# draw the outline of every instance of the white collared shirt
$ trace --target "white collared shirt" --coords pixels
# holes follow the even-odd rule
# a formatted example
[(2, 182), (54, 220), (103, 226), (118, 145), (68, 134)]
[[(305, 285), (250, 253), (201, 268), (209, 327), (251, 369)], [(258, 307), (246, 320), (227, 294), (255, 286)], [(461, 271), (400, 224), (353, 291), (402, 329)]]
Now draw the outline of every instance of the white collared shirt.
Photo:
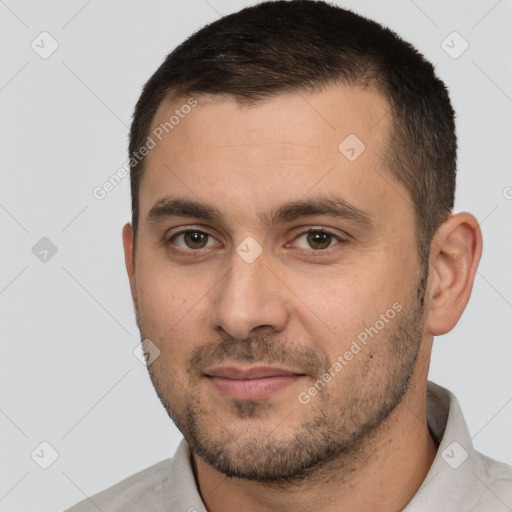
[[(456, 398), (448, 390), (428, 381), (427, 404), (427, 420), (432, 435), (439, 444), (437, 455), (425, 479), (413, 498), (403, 512), (512, 512), (512, 466), (491, 459), (474, 450), (469, 432)], [(207, 512), (197, 488), (191, 464), (190, 449), (186, 441), (182, 440), (173, 458), (162, 461), (77, 504), (66, 512), (127, 512)]]

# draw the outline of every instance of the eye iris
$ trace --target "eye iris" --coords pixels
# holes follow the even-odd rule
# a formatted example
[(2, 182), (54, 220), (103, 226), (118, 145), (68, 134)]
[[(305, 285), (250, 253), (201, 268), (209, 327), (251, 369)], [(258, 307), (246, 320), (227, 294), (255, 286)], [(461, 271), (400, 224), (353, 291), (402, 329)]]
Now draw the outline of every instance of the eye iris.
[(315, 249), (323, 249), (327, 248), (330, 244), (332, 240), (332, 235), (324, 232), (318, 231), (312, 231), (307, 234), (307, 240), (310, 246)]
[(190, 231), (184, 234), (184, 239), (187, 245), (191, 248), (201, 248), (205, 246), (207, 242), (208, 236), (206, 233), (198, 232), (194, 231)]

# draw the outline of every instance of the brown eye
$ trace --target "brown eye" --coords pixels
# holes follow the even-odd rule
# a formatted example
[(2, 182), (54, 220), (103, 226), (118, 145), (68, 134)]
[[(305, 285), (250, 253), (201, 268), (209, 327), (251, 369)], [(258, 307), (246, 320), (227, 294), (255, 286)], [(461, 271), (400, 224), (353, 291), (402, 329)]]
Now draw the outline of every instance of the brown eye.
[(206, 247), (212, 245), (211, 240), (210, 242), (211, 236), (207, 233), (196, 230), (188, 230), (177, 234), (172, 237), (171, 240), (175, 244), (182, 249), (201, 249)]
[(329, 247), (331, 243), (333, 238), (331, 234), (325, 232), (319, 231), (310, 231), (307, 235), (307, 241), (311, 248), (316, 249), (325, 249)]
[(322, 229), (313, 229), (302, 233), (295, 238), (294, 246), (303, 249), (307, 249), (317, 251), (325, 250), (343, 241), (340, 237)]
[(188, 247), (192, 249), (197, 249), (205, 247), (208, 241), (208, 234), (196, 231), (190, 231), (184, 234), (184, 240)]

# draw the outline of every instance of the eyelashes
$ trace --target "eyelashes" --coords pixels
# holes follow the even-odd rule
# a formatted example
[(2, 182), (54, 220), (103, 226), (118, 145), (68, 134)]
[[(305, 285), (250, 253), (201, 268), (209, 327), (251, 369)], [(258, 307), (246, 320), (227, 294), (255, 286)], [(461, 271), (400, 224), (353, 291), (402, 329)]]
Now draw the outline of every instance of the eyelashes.
[[(340, 242), (344, 241), (340, 237), (328, 231), (319, 229), (310, 229), (298, 235), (294, 240), (299, 240), (300, 238), (305, 237), (306, 243), (310, 247), (300, 247), (303, 249), (311, 249), (317, 251), (321, 250), (325, 250), (333, 246), (330, 244), (334, 241)], [(313, 247), (316, 243), (317, 247)]]
[[(310, 228), (299, 233), (294, 237), (292, 242), (284, 245), (288, 248), (295, 247), (306, 251), (323, 252), (347, 240), (323, 228)], [(198, 229), (187, 229), (178, 232), (173, 235), (167, 240), (166, 244), (182, 252), (197, 252), (210, 247), (219, 247), (223, 244), (218, 242), (213, 235), (204, 230)]]
[[(208, 233), (198, 230), (187, 230), (174, 234), (168, 241), (174, 243), (179, 247), (184, 250), (190, 249), (191, 250), (196, 250), (211, 246), (207, 243), (211, 240), (210, 239), (214, 240), (214, 237)], [(177, 240), (182, 240), (182, 245), (177, 244)], [(184, 243), (186, 247), (182, 247)]]

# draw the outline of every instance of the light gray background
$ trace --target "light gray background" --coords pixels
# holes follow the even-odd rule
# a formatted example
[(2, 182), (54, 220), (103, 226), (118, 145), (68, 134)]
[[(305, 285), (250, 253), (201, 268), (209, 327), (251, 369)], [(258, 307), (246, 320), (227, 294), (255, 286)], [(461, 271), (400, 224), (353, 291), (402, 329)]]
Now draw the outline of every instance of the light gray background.
[[(171, 456), (181, 437), (157, 400), (144, 366), (132, 355), (138, 339), (122, 252), (121, 227), (129, 218), (129, 182), (128, 177), (100, 202), (91, 193), (126, 161), (127, 134), (132, 110), (144, 83), (174, 46), (206, 23), (253, 2), (213, 0), (163, 1), (40, 1), (0, 0), (0, 53), (1, 162), (0, 217), (2, 232), (0, 291), (2, 325), (0, 422), (1, 434), (0, 510), (13, 512), (58, 511), (162, 459)], [(338, 2), (390, 26), (424, 53), (447, 83), (458, 115), (459, 171), (456, 210), (471, 210), (481, 222), (485, 246), (471, 301), (455, 331), (436, 340), (430, 378), (452, 390), (459, 399), (478, 450), (512, 464), (512, 326), (512, 230), (511, 116), (512, 112), (511, 1), (360, 1)], [(45, 60), (30, 47), (43, 30), (49, 32), (60, 47)], [(455, 60), (440, 45), (455, 30), (469, 43), (469, 48)], [(31, 250), (42, 237), (48, 237), (57, 247), (58, 253), (42, 263)], [(45, 440), (59, 453), (56, 461), (45, 471), (31, 457), (48, 463), (52, 450), (39, 444)], [(457, 53), (463, 41), (452, 38), (446, 41)]]

